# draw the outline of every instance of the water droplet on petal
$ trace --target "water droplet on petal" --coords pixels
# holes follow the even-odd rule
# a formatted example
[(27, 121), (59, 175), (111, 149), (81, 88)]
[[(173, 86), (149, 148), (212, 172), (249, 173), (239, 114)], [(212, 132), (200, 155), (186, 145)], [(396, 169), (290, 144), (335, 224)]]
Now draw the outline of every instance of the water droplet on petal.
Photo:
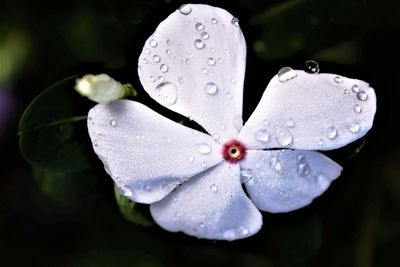
[(245, 236), (246, 235), (249, 233), (248, 229), (243, 226), (239, 226), (237, 229), (237, 231), (241, 236)]
[(115, 119), (111, 119), (109, 122), (110, 125), (112, 126), (116, 126), (117, 123)]
[(170, 49), (166, 49), (166, 53), (167, 55), (171, 55), (171, 50)]
[(153, 57), (153, 61), (157, 63), (158, 63), (162, 60), (161, 59), (158, 55), (154, 55)]
[(196, 23), (195, 26), (196, 30), (200, 31), (204, 30), (205, 27), (204, 26), (202, 23)]
[(189, 15), (192, 11), (192, 7), (191, 9), (190, 5), (186, 4), (184, 4), (180, 6), (179, 11), (180, 13), (184, 15)]
[(333, 126), (331, 126), (327, 128), (326, 131), (326, 135), (328, 139), (332, 139), (336, 138), (337, 134), (337, 131), (335, 127)]
[(230, 81), (233, 85), (234, 84), (237, 82), (235, 78), (231, 78)]
[(211, 192), (212, 190), (215, 194), (218, 190), (218, 189), (217, 185), (213, 184), (211, 184), (210, 186)]
[(171, 43), (170, 39), (167, 39), (166, 41), (167, 45), (171, 45)]
[(215, 48), (211, 47), (210, 50), (211, 53), (214, 53), (215, 52)]
[(210, 57), (209, 56), (207, 63), (208, 61), (208, 65), (213, 66), (215, 66), (216, 62), (214, 58)]
[(347, 89), (345, 89), (344, 92), (344, 94), (349, 94), (349, 90)]
[(355, 112), (359, 114), (360, 112), (361, 114), (362, 108), (360, 105), (356, 104), (353, 109), (354, 111)]
[(229, 229), (225, 231), (223, 235), (224, 235), (224, 237), (226, 240), (231, 241), (235, 239), (236, 238), (236, 234), (234, 230), (233, 229)]
[(314, 74), (318, 74), (319, 72), (319, 65), (316, 61), (312, 60), (309, 60), (305, 62), (305, 71), (308, 73)]
[(168, 71), (168, 66), (166, 64), (162, 64), (160, 67), (161, 72), (165, 73), (166, 72)]
[(187, 161), (190, 163), (194, 162), (194, 156), (190, 155), (187, 157)]
[(317, 182), (320, 187), (320, 188), (324, 190), (328, 188), (330, 184), (330, 180), (324, 175), (320, 173), (319, 172), (316, 176), (316, 178)]
[(351, 92), (358, 93), (359, 91), (360, 90), (358, 85), (353, 85), (351, 89), (353, 91)]
[(151, 82), (155, 82), (156, 80), (157, 79), (153, 76), (150, 76), (150, 80)]
[(226, 95), (228, 99), (232, 99), (233, 96), (232, 95), (229, 91)]
[(205, 92), (210, 95), (215, 95), (217, 93), (218, 89), (217, 85), (215, 83), (211, 82), (210, 82), (205, 85)]
[(218, 22), (216, 18), (212, 18), (211, 20), (212, 24), (217, 24), (217, 22)]
[(133, 196), (132, 190), (127, 186), (126, 185), (122, 185), (119, 189), (119, 190), (121, 194), (122, 195), (129, 198), (129, 197)]
[(232, 17), (231, 24), (237, 27), (239, 27), (239, 19), (235, 17), (233, 19)]
[(158, 76), (157, 79), (157, 81), (161, 83), (164, 82), (164, 77), (162, 76)]
[(197, 145), (197, 150), (202, 154), (210, 154), (212, 150), (212, 149), (208, 144), (204, 143), (200, 143), (198, 144)]
[(317, 139), (317, 144), (318, 146), (322, 146), (324, 143), (323, 139), (319, 139), (321, 138)]
[(269, 162), (271, 167), (278, 171), (280, 171), (282, 169), (282, 165), (280, 161), (279, 161), (277, 157), (273, 157), (269, 160), (271, 161)]
[(183, 44), (179, 44), (179, 48), (183, 49), (182, 48), (184, 47)]
[(185, 83), (184, 82), (184, 80), (182, 76), (178, 77), (178, 82), (181, 84)]
[(204, 32), (201, 33), (201, 37), (204, 41), (205, 40), (209, 39), (209, 34), (208, 33), (204, 31)]
[(298, 165), (297, 166), (297, 173), (301, 176), (307, 176), (311, 173), (311, 169), (304, 155), (303, 154), (299, 154), (301, 155), (298, 155), (297, 160)]
[(286, 123), (287, 126), (291, 128), (293, 128), (295, 125), (295, 121), (291, 118), (289, 118)]
[(175, 84), (167, 82), (162, 82), (155, 88), (158, 98), (164, 105), (169, 106), (175, 104), (178, 98), (178, 91), (176, 86), (175, 85)]
[(235, 129), (239, 132), (240, 132), (241, 128), (242, 130), (243, 124), (243, 120), (241, 115), (236, 115), (233, 120), (233, 125)]
[(269, 141), (269, 133), (267, 129), (263, 128), (262, 128), (258, 130), (254, 133), (254, 138), (258, 141), (265, 142), (265, 143)]
[(338, 76), (337, 75), (334, 79), (335, 82), (339, 84), (343, 83), (343, 81), (342, 77)]
[(363, 101), (367, 100), (368, 96), (368, 95), (364, 90), (363, 92), (362, 90), (358, 92), (357, 95), (356, 94), (358, 100)]
[(152, 38), (149, 42), (150, 46), (154, 48), (157, 47), (157, 41), (153, 39)]
[(205, 68), (201, 68), (203, 69), (201, 71), (203, 75), (206, 75), (208, 72), (209, 71)]
[(186, 64), (189, 65), (191, 64), (191, 61), (188, 57), (185, 61)]
[(146, 55), (148, 55), (152, 52), (147, 48), (146, 48), (143, 50)]
[(144, 64), (148, 64), (148, 60), (145, 58), (142, 59), (142, 60)]
[(298, 76), (297, 75), (296, 71), (289, 67), (282, 67), (278, 72), (278, 80), (283, 83), (290, 80), (291, 80)]
[(245, 183), (249, 182), (252, 178), (253, 177), (253, 173), (251, 169), (242, 169), (241, 172), (241, 179), (240, 177), (241, 183)]
[(218, 58), (218, 62), (221, 63), (223, 62), (222, 58)]
[(196, 48), (199, 49), (203, 49), (205, 48), (205, 44), (202, 40), (198, 39), (196, 39), (194, 43)]
[(289, 130), (285, 128), (278, 128), (276, 132), (276, 138), (278, 142), (281, 146), (287, 146), (292, 143), (293, 138)]
[(348, 126), (348, 129), (350, 132), (355, 133), (359, 131), (360, 129), (360, 125), (355, 121), (351, 122)]

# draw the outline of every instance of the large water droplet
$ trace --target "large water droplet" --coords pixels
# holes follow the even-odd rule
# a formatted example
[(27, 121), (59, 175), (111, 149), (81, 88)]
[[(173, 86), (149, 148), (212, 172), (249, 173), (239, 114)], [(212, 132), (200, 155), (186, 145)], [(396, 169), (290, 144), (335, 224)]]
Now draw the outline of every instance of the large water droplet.
[(212, 24), (217, 24), (217, 22), (218, 22), (216, 18), (212, 18), (211, 20)]
[(215, 193), (219, 190), (218, 189), (217, 185), (213, 184), (211, 184), (210, 187), (211, 191)]
[(337, 131), (335, 127), (333, 126), (331, 126), (327, 128), (326, 131), (326, 135), (328, 139), (334, 139), (337, 135)]
[(235, 239), (236, 238), (236, 234), (234, 229), (229, 229), (225, 231), (224, 234), (223, 233), (225, 239), (229, 241), (231, 241)]
[(242, 130), (243, 124), (243, 120), (241, 115), (236, 115), (233, 120), (233, 125), (235, 129), (239, 132), (240, 132), (241, 128)]
[(358, 100), (363, 101), (367, 100), (368, 96), (368, 95), (364, 90), (363, 92), (362, 90), (358, 92), (357, 95), (356, 94)]
[(282, 67), (278, 72), (278, 80), (282, 83), (293, 79), (298, 76), (297, 75), (296, 71), (289, 67)]
[(337, 75), (334, 79), (335, 82), (339, 84), (343, 83), (343, 81), (342, 77), (338, 76)]
[(172, 83), (166, 82), (164, 83), (165, 82), (161, 83), (155, 88), (158, 98), (164, 105), (169, 106), (175, 104), (178, 98), (178, 92), (177, 87)]
[(196, 23), (195, 26), (196, 30), (200, 31), (204, 30), (205, 27), (204, 26), (202, 23)]
[(305, 71), (308, 73), (314, 74), (318, 74), (319, 72), (319, 65), (316, 61), (312, 60), (309, 60), (305, 62)]
[(217, 93), (218, 89), (217, 85), (215, 84), (216, 83), (210, 82), (206, 84), (204, 89), (207, 94), (211, 95), (215, 95)]
[(360, 124), (359, 126), (358, 122), (355, 121), (351, 122), (348, 126), (348, 130), (353, 133), (355, 133), (359, 131), (360, 129)]
[(297, 173), (301, 176), (307, 176), (311, 173), (311, 169), (304, 155), (303, 154), (299, 154), (297, 158)]
[(158, 63), (162, 60), (161, 59), (158, 55), (154, 55), (153, 57), (153, 61), (157, 63)]
[(231, 24), (237, 27), (239, 27), (239, 19), (235, 17), (233, 19), (232, 17)]
[(168, 71), (168, 66), (166, 64), (162, 64), (160, 67), (161, 72), (165, 73), (166, 72)]
[(202, 154), (210, 154), (212, 150), (212, 149), (208, 144), (204, 143), (200, 143), (198, 144), (197, 145), (197, 150)]
[(189, 15), (192, 11), (192, 9), (189, 4), (184, 4), (180, 6), (179, 11), (181, 14), (185, 15)]
[(362, 108), (360, 105), (356, 104), (353, 109), (354, 111), (355, 112), (359, 114), (360, 112), (361, 114)]
[(215, 66), (216, 62), (214, 58), (210, 57), (209, 56), (207, 63), (209, 64), (207, 65), (214, 66)]
[(209, 34), (208, 33), (204, 31), (205, 32), (201, 32), (201, 37), (204, 41), (205, 40), (209, 39)]
[(110, 125), (112, 126), (116, 126), (117, 123), (115, 119), (111, 119), (109, 122)]
[(254, 133), (254, 138), (258, 141), (265, 142), (265, 143), (269, 141), (269, 133), (267, 129), (263, 128), (262, 128), (258, 130)]
[(157, 41), (153, 39), (152, 38), (149, 42), (149, 45), (154, 48), (157, 47)]
[(199, 49), (203, 49), (205, 48), (205, 44), (202, 40), (198, 39), (196, 39), (194, 43), (196, 48)]
[(276, 132), (276, 138), (278, 142), (281, 146), (286, 146), (292, 143), (293, 138), (289, 130), (285, 128), (278, 128)]
[(241, 183), (245, 183), (249, 182), (252, 178), (253, 177), (253, 173), (251, 169), (242, 169), (241, 172), (241, 177), (240, 179)]

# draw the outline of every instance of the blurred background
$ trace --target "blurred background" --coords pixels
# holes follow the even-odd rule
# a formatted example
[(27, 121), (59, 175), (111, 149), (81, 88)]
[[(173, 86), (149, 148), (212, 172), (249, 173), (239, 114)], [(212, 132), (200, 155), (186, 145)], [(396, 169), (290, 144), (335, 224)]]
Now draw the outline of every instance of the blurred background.
[[(378, 108), (373, 128), (366, 137), (349, 146), (326, 154), (345, 167), (341, 177), (335, 181), (326, 193), (307, 207), (291, 213), (275, 215), (264, 213), (264, 226), (258, 234), (248, 239), (232, 242), (200, 240), (181, 234), (170, 233), (140, 220), (139, 224), (130, 222), (122, 215), (115, 200), (112, 180), (105, 174), (99, 161), (90, 152), (88, 161), (91, 167), (83, 172), (49, 171), (44, 168), (34, 168), (23, 159), (18, 147), (18, 122), (24, 110), (35, 97), (52, 84), (69, 76), (90, 73), (107, 73), (122, 83), (131, 83), (138, 92), (137, 100), (177, 120), (182, 118), (160, 107), (148, 97), (141, 87), (137, 74), (137, 60), (145, 41), (153, 32), (159, 23), (185, 2), (170, 0), (126, 0), (76, 0), (52, 2), (21, 0), (0, 0), (0, 256), (0, 266), (11, 266), (166, 266), (394, 266), (397, 262), (400, 249), (400, 176), (399, 107), (400, 91), (398, 78), (400, 19), (400, 2), (387, 0), (258, 0), (204, 1), (200, 2), (222, 7), (238, 18), (247, 42), (248, 54), (244, 99), (244, 120), (250, 116), (271, 77), (283, 66), (304, 69), (304, 62), (312, 58), (319, 63), (321, 72), (330, 72), (368, 81), (377, 92)], [(84, 116), (92, 103), (71, 91), (78, 103), (74, 112)], [(84, 121), (73, 128), (83, 143), (89, 144)], [(67, 98), (60, 100), (59, 110), (63, 110), (70, 104)], [(148, 216), (148, 206), (136, 206), (143, 216)]]

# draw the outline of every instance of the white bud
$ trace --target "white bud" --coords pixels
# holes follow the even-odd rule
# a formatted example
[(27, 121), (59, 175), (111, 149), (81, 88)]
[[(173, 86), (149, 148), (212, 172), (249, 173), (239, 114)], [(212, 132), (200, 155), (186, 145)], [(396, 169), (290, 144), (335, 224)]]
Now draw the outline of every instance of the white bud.
[(80, 79), (77, 79), (76, 82), (75, 89), (82, 95), (87, 97), (91, 100), (98, 103), (104, 103), (123, 98), (125, 95), (125, 90), (121, 84), (113, 79), (107, 74), (101, 74), (95, 75), (89, 74), (84, 76)]

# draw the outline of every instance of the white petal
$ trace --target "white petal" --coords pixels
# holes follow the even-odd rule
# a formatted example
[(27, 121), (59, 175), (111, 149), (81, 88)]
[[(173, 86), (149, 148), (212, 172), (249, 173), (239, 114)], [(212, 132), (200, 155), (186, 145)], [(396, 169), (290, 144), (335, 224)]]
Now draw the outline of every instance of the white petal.
[[(202, 126), (221, 143), (237, 136), (242, 126), (242, 100), (243, 86), (246, 58), (246, 44), (240, 28), (232, 23), (233, 16), (225, 10), (207, 5), (188, 4), (183, 11), (177, 10), (159, 25), (155, 32), (146, 42), (139, 59), (139, 75), (142, 85), (149, 95), (161, 104), (175, 111), (196, 121)], [(192, 10), (187, 14), (186, 10)]]
[(365, 135), (372, 125), (376, 108), (376, 98), (374, 90), (364, 81), (346, 78), (333, 74), (309, 74), (299, 70), (295, 71), (291, 73), (298, 76), (285, 82), (281, 82), (277, 75), (271, 80), (258, 106), (245, 125), (239, 137), (244, 141), (249, 148), (274, 148), (285, 147), (299, 149), (307, 149), (328, 150), (341, 147)]
[(91, 109), (88, 116), (88, 128), (95, 152), (103, 162), (106, 170), (126, 196), (137, 202), (144, 203), (151, 203), (161, 199), (183, 181), (216, 164), (222, 160), (221, 152), (221, 146), (208, 135), (193, 130), (167, 119), (143, 105), (137, 102), (126, 100), (120, 100), (104, 104), (100, 104)]
[(239, 166), (222, 163), (202, 173), (185, 183), (159, 202), (152, 204), (150, 208), (153, 217), (159, 225), (169, 231), (174, 232), (181, 231), (187, 234), (201, 238), (228, 240), (233, 240), (247, 237), (253, 235), (261, 228), (262, 222), (262, 217), (260, 213), (246, 196), (241, 186), (239, 178)]
[(312, 200), (320, 195), (329, 187), (330, 183), (340, 175), (342, 167), (322, 154), (314, 151), (290, 150), (271, 150), (263, 151), (249, 150), (245, 160), (241, 164), (241, 173), (252, 177), (245, 185), (251, 199), (259, 209), (270, 212), (287, 212), (301, 208), (309, 204)]

